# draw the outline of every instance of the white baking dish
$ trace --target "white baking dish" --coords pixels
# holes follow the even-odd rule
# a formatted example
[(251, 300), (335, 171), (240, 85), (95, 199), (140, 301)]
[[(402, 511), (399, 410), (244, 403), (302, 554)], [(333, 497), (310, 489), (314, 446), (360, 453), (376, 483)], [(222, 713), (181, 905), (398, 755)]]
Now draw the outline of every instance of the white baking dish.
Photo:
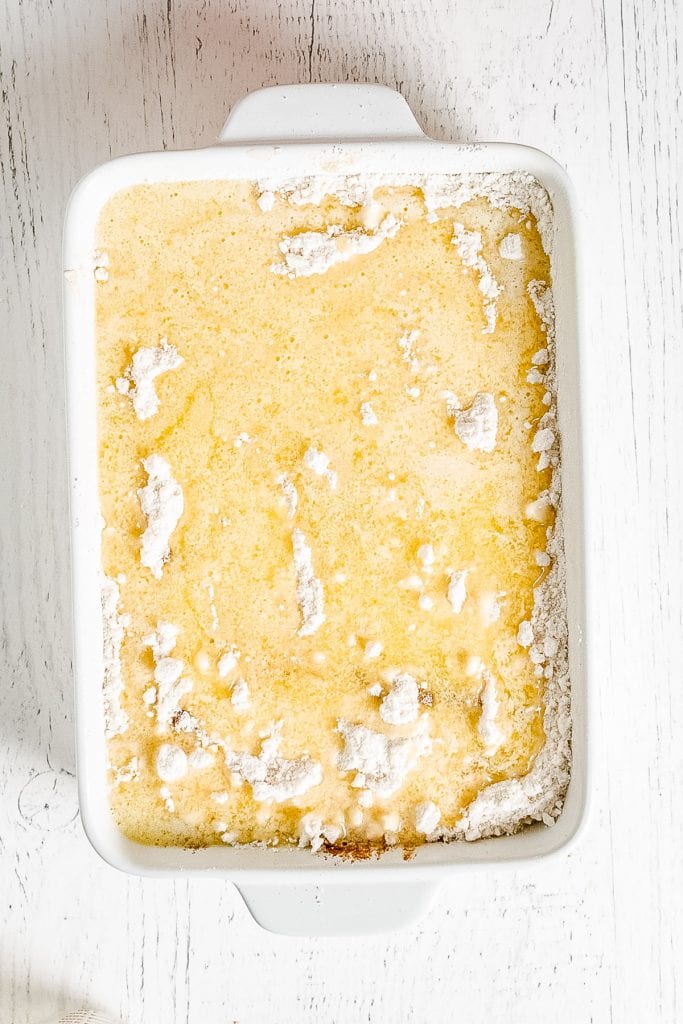
[[(445, 877), (456, 871), (545, 856), (562, 849), (574, 837), (585, 814), (588, 783), (586, 606), (583, 503), (581, 345), (576, 247), (576, 206), (566, 174), (552, 159), (537, 150), (502, 143), (465, 146), (441, 143), (424, 137), (404, 100), (394, 91), (379, 86), (319, 85), (266, 89), (247, 96), (233, 110), (217, 145), (197, 151), (135, 155), (115, 160), (93, 171), (78, 185), (70, 201), (65, 230), (65, 310), (73, 554), (77, 751), (80, 804), (84, 828), (95, 849), (112, 865), (135, 874), (206, 873), (235, 882), (255, 919), (268, 929), (294, 934), (347, 934), (385, 930), (408, 923), (425, 909)], [(119, 189), (142, 182), (301, 176), (320, 170), (392, 173), (530, 171), (547, 189), (554, 205), (557, 238), (552, 262), (556, 308), (558, 399), (563, 455), (562, 470), (573, 710), (573, 774), (563, 813), (554, 827), (534, 826), (510, 837), (422, 846), (408, 862), (397, 849), (369, 862), (348, 862), (311, 854), (310, 850), (213, 847), (196, 851), (147, 847), (131, 842), (116, 829), (108, 807), (102, 699), (102, 629), (99, 585), (100, 545), (95, 370), (95, 290), (93, 268), (96, 223), (103, 204)]]

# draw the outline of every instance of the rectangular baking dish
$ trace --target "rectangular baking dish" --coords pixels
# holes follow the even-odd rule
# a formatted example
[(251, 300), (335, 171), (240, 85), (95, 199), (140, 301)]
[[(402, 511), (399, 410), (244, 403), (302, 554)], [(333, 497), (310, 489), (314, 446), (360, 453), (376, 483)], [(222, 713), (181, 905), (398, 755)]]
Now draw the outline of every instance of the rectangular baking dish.
[[(542, 152), (513, 144), (456, 145), (426, 138), (400, 94), (381, 86), (313, 85), (265, 89), (249, 95), (234, 107), (217, 144), (201, 150), (134, 155), (114, 160), (93, 171), (76, 186), (67, 211), (64, 246), (66, 365), (70, 466), (78, 782), (82, 823), (92, 845), (109, 864), (137, 875), (209, 874), (235, 882), (255, 919), (268, 929), (293, 934), (354, 934), (392, 929), (413, 921), (433, 898), (441, 881), (451, 873), (548, 856), (568, 846), (585, 816), (589, 773), (585, 558), (585, 523), (583, 489), (581, 368), (584, 364), (576, 245), (577, 213), (571, 186), (562, 168)], [(379, 173), (508, 172), (521, 170), (531, 173), (546, 187), (554, 206), (556, 235), (552, 265), (556, 309), (558, 406), (562, 443), (562, 465), (573, 727), (573, 771), (564, 809), (555, 827), (533, 826), (515, 835), (471, 842), (425, 844), (407, 862), (399, 849), (370, 861), (350, 862), (311, 854), (310, 850), (214, 847), (200, 850), (147, 847), (132, 842), (119, 832), (109, 812), (101, 683), (103, 672), (100, 590), (100, 520), (98, 481), (94, 252), (97, 220), (102, 207), (117, 190), (144, 182), (302, 177), (316, 173)]]

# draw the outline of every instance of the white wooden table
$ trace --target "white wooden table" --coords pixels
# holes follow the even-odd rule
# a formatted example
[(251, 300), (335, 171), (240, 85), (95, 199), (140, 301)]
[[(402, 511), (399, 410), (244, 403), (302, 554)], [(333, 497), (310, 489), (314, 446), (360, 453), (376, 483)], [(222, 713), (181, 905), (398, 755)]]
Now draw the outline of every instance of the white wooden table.
[[(87, 1003), (133, 1024), (260, 1024), (426, 1022), (608, 1022), (673, 1024), (683, 1018), (683, 806), (682, 383), (681, 278), (683, 138), (681, 128), (683, 25), (675, 0), (525, 0), (279, 0), (8, 0), (0, 7), (0, 166), (4, 196), (0, 209), (0, 510), (2, 696), (0, 708), (0, 1022), (26, 1024)], [(431, 915), (412, 931), (360, 941), (282, 939), (257, 929), (231, 886), (214, 881), (171, 882), (130, 879), (104, 866), (88, 846), (78, 820), (74, 775), (62, 349), (60, 329), (60, 232), (66, 195), (81, 174), (109, 157), (137, 150), (194, 146), (214, 139), (232, 102), (259, 85), (311, 80), (379, 82), (400, 88), (428, 133), (446, 139), (520, 141), (545, 149), (567, 166), (582, 202), (590, 286), (588, 305), (591, 415), (588, 438), (593, 514), (601, 523), (593, 573), (604, 594), (594, 625), (599, 703), (593, 816), (584, 840), (572, 854), (528, 868), (453, 878)]]

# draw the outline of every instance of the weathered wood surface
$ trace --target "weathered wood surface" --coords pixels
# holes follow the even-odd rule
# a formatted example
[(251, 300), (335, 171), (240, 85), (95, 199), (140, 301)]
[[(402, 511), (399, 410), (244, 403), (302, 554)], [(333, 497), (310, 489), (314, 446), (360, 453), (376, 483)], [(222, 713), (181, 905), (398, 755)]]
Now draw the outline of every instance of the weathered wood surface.
[[(2, 96), (0, 241), (1, 635), (0, 792), (0, 1021), (27, 1024), (87, 1003), (137, 1024), (238, 1022), (447, 1022), (460, 1014), (488, 1024), (550, 1019), (559, 1023), (679, 1021), (683, 1014), (683, 880), (683, 765), (681, 447), (683, 428), (681, 333), (681, 7), (666, 0), (533, 0), (521, 5), (492, 0), (201, 0), (6, 1), (0, 12), (0, 92)], [(137, 150), (194, 146), (214, 139), (232, 102), (262, 84), (328, 80), (378, 81), (401, 89), (427, 132), (444, 139), (521, 141), (547, 150), (569, 169), (583, 208), (590, 350), (588, 439), (592, 513), (599, 525), (590, 565), (600, 595), (593, 625), (598, 667), (594, 812), (584, 839), (571, 855), (528, 867), (452, 879), (430, 916), (411, 932), (360, 941), (280, 939), (256, 929), (231, 886), (212, 881), (174, 882), (130, 879), (104, 866), (89, 848), (77, 820), (72, 734), (66, 477), (60, 296), (60, 235), (65, 198), (80, 175), (108, 157)]]

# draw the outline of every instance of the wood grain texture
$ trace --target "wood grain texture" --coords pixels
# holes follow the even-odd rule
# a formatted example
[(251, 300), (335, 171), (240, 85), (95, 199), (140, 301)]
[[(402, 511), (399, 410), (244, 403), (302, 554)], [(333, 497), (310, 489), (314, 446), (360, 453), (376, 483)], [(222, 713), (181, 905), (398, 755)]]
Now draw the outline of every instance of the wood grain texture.
[[(0, 1021), (27, 1024), (86, 1003), (136, 1024), (355, 1022), (447, 1022), (460, 1006), (471, 1020), (495, 1024), (551, 1018), (561, 1024), (652, 1021), (673, 1024), (683, 1016), (683, 887), (680, 864), (683, 835), (682, 539), (681, 264), (681, 7), (665, 0), (531, 0), (523, 5), (494, 0), (193, 0), (56, 0), (41, 4), (9, 0), (0, 8), (0, 89), (4, 126), (0, 136), (0, 288), (1, 394), (0, 611), (3, 696), (0, 720), (0, 889), (4, 909), (0, 945)], [(257, 930), (231, 886), (208, 880), (174, 882), (128, 878), (104, 866), (90, 849), (78, 824), (73, 771), (66, 477), (60, 299), (60, 235), (65, 198), (80, 175), (113, 154), (210, 143), (235, 99), (263, 84), (328, 80), (378, 81), (400, 89), (428, 133), (444, 139), (521, 141), (547, 150), (568, 168), (584, 209), (590, 360), (585, 379), (591, 402), (588, 443), (592, 514), (599, 525), (590, 571), (602, 595), (595, 610), (597, 759), (591, 823), (574, 852), (537, 865), (453, 878), (431, 915), (409, 932), (361, 941), (281, 939)]]

